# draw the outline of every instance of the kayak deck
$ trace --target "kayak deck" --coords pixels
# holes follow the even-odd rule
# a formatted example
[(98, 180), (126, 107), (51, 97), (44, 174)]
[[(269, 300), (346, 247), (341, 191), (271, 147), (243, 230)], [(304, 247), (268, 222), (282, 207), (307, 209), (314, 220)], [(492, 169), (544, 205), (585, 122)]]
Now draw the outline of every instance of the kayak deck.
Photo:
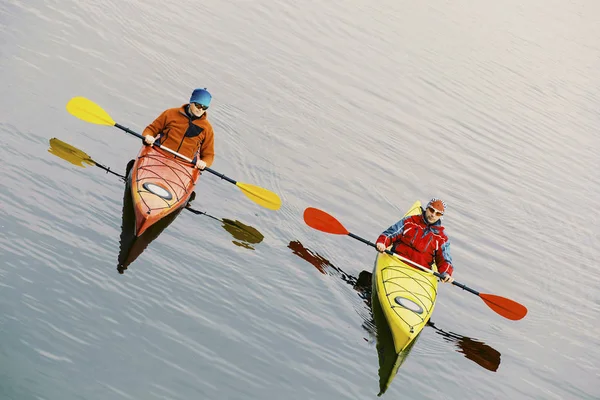
[(135, 235), (140, 236), (147, 229), (161, 219), (185, 206), (191, 195), (200, 174), (198, 169), (188, 162), (176, 158), (172, 155), (154, 146), (143, 146), (128, 176), (128, 184), (130, 188), (135, 216)]

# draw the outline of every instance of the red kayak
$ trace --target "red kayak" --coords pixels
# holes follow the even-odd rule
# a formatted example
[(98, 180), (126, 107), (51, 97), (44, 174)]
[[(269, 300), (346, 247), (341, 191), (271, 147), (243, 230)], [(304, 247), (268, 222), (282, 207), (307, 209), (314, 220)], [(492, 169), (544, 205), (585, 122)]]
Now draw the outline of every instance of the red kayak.
[(182, 160), (155, 146), (143, 146), (140, 151), (128, 176), (128, 184), (131, 190), (135, 220), (135, 235), (139, 237), (151, 226), (160, 220), (185, 206), (193, 192), (197, 181), (200, 175), (198, 168), (186, 161)]

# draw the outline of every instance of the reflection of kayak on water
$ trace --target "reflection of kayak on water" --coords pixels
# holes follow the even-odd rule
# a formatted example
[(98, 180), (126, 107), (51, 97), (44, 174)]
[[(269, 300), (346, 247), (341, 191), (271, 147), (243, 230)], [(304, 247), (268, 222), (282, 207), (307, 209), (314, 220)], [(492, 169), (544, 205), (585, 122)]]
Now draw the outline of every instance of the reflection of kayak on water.
[[(405, 349), (399, 353), (396, 352), (393, 337), (376, 295), (372, 297), (372, 273), (362, 270), (357, 277), (350, 275), (319, 254), (305, 247), (298, 241), (292, 241), (287, 245), (294, 253), (314, 266), (322, 273), (338, 277), (353, 287), (366, 306), (368, 316), (364, 318), (363, 327), (376, 336), (379, 361), (380, 391), (385, 391), (398, 369), (406, 359), (418, 337), (413, 339)], [(500, 353), (490, 346), (478, 340), (440, 329), (433, 322), (429, 321), (426, 325), (431, 328), (446, 341), (455, 344), (457, 351), (473, 362), (490, 371), (496, 371), (500, 364)]]

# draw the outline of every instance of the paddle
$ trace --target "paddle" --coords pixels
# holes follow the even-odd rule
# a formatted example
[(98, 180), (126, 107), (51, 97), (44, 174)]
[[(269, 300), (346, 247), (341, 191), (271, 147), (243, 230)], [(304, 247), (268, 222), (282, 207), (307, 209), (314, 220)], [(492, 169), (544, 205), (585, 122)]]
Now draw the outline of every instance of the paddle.
[[(126, 132), (143, 140), (143, 136), (114, 121), (107, 112), (94, 102), (84, 97), (74, 97), (67, 103), (66, 108), (69, 113), (87, 122), (101, 125), (114, 126)], [(281, 206), (281, 200), (277, 194), (261, 187), (245, 183), (238, 182), (208, 167), (203, 170), (209, 172), (237, 186), (249, 199), (263, 207), (273, 210), (278, 210)], [(184, 156), (166, 147), (156, 144), (154, 145), (188, 162), (192, 163), (192, 159)]]
[[(111, 170), (110, 167), (105, 166), (92, 159), (88, 154), (77, 148), (57, 138), (53, 138), (49, 140), (50, 147), (47, 151), (77, 166), (82, 167), (89, 165), (96, 166), (105, 171), (119, 177), (125, 182), (126, 177)], [(231, 233), (231, 229), (243, 232), (233, 236), (238, 239), (243, 238), (251, 243), (259, 243), (263, 238), (262, 234), (255, 229), (238, 221), (234, 221), (225, 218), (221, 219), (213, 216), (203, 211), (196, 210), (189, 206), (186, 206), (185, 209), (197, 215), (203, 215), (223, 223), (224, 228)]]
[[(376, 248), (375, 244), (348, 231), (339, 221), (329, 214), (321, 210), (310, 207), (304, 210), (304, 220), (307, 225), (315, 229), (328, 233), (342, 235), (347, 235), (372, 247)], [(453, 280), (452, 284), (480, 297), (493, 311), (506, 318), (512, 320), (521, 320), (527, 313), (527, 308), (519, 303), (514, 301), (497, 295), (481, 293)], [(414, 266), (434, 275), (442, 279), (442, 275), (386, 249), (386, 253)]]

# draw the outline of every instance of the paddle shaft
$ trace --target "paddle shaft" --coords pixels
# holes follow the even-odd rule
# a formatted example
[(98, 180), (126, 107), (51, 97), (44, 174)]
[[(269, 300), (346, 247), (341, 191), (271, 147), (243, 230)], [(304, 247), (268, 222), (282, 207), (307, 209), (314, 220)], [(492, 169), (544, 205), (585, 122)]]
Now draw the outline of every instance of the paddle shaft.
[[(187, 157), (182, 155), (179, 153), (159, 144), (154, 145), (169, 153), (186, 161), (193, 164), (193, 160)], [(120, 124), (116, 123), (115, 124), (114, 126), (126, 132), (143, 140), (144, 140), (144, 136)]]
[[(434, 271), (410, 260), (386, 249), (385, 252), (390, 255), (410, 264), (426, 272), (432, 273), (435, 277), (442, 278), (442, 274)], [(455, 281), (450, 282), (456, 286), (460, 288), (478, 296), (481, 293), (465, 285)], [(372, 247), (377, 248), (376, 244), (352, 233), (348, 231), (348, 236), (349, 236), (368, 245)]]
[(116, 172), (111, 170), (110, 167), (108, 167), (98, 163), (95, 161), (91, 159), (88, 160), (92, 162), (93, 162), (95, 166), (96, 166), (105, 171), (107, 172), (105, 173), (110, 173), (116, 176), (121, 178), (121, 179), (125, 180), (126, 177)]
[[(179, 153), (159, 144), (154, 145), (167, 152), (188, 162), (193, 163), (193, 160), (187, 157), (182, 155)], [(217, 172), (208, 167), (205, 167), (204, 170), (209, 172), (233, 184), (237, 184), (238, 182), (228, 177), (223, 174)], [(116, 122), (114, 126), (132, 135), (144, 140), (144, 137), (138, 133)]]
[(189, 205), (185, 207), (184, 208), (193, 213), (197, 215), (204, 215), (215, 220), (220, 221), (218, 222), (223, 222), (222, 220), (207, 213), (206, 212), (197, 210), (192, 208)]

